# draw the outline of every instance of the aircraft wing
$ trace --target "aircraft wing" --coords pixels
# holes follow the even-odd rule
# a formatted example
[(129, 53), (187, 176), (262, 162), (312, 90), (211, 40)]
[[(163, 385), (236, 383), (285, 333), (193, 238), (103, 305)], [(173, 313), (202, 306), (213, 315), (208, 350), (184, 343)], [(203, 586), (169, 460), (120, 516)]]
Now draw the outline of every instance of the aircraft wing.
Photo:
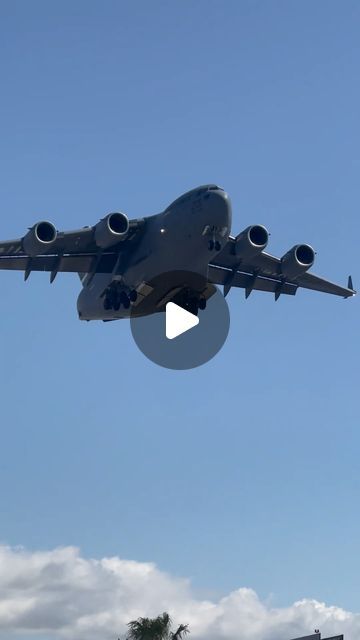
[(24, 238), (0, 242), (0, 270), (20, 270), (25, 272), (25, 279), (33, 271), (46, 271), (51, 272), (51, 282), (59, 272), (96, 273), (111, 273), (120, 259), (125, 258), (140, 236), (145, 220), (131, 220), (129, 226), (126, 238), (104, 249), (97, 246), (95, 238), (95, 227), (86, 227), (73, 231), (57, 232), (55, 240), (47, 251), (45, 245), (37, 255), (29, 255), (24, 248)]
[(351, 277), (347, 287), (335, 284), (311, 273), (306, 272), (292, 278), (284, 277), (282, 271), (282, 260), (263, 251), (251, 258), (241, 259), (241, 255), (237, 255), (235, 249), (235, 238), (230, 237), (224, 248), (209, 265), (209, 279), (211, 283), (224, 285), (224, 293), (227, 294), (231, 287), (237, 287), (244, 288), (246, 297), (254, 290), (268, 291), (274, 293), (277, 300), (281, 294), (294, 295), (299, 288), (310, 289), (347, 298), (353, 296), (356, 292), (353, 288)]

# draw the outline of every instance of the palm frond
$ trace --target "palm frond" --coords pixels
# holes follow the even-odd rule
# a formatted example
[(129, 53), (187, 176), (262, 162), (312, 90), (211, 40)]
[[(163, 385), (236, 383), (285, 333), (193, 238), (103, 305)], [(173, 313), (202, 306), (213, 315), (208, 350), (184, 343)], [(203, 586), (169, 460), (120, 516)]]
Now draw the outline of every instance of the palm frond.
[(126, 640), (169, 640), (171, 637), (171, 626), (172, 622), (169, 613), (165, 612), (154, 619), (142, 617), (128, 623), (129, 631), (126, 637)]
[(172, 633), (171, 634), (171, 640), (180, 640), (186, 635), (191, 632), (189, 630), (189, 625), (185, 624), (187, 625), (180, 624), (176, 631)]

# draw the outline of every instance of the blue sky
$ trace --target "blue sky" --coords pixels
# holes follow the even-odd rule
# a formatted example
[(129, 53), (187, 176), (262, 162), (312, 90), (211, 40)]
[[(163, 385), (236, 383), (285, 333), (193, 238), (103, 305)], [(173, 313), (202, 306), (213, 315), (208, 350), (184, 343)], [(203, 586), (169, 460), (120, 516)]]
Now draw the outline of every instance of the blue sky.
[[(21, 274), (2, 272), (1, 277), (1, 355), (0, 542), (34, 551), (65, 545), (79, 546), (85, 557), (118, 556), (142, 562), (152, 561), (171, 575), (189, 577), (197, 594), (216, 598), (244, 585), (281, 608), (305, 596), (358, 612), (359, 538), (359, 299), (343, 300), (307, 291), (275, 303), (272, 296), (256, 293), (245, 302), (242, 290), (230, 293), (231, 327), (226, 346), (211, 363), (194, 371), (176, 372), (154, 366), (135, 348), (128, 323), (79, 323), (76, 312), (78, 277), (64, 273), (50, 288), (46, 274), (33, 274), (25, 286)], [(61, 230), (93, 224), (110, 210), (124, 210), (131, 218), (156, 213), (184, 191), (209, 181), (222, 185), (232, 197), (234, 234), (252, 223), (262, 223), (272, 232), (269, 250), (279, 256), (297, 242), (310, 242), (318, 252), (315, 272), (343, 284), (350, 272), (359, 287), (359, 202), (359, 4), (355, 2), (214, 2), (210, 0), (175, 2), (10, 2), (0, 1), (0, 168), (1, 238), (18, 237), (37, 219), (51, 219)]]

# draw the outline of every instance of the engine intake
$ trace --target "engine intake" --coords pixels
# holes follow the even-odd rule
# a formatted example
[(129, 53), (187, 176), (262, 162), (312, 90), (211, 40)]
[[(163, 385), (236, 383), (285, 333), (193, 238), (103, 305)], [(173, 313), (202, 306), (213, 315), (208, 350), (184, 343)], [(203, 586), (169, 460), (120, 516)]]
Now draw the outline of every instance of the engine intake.
[(261, 253), (267, 246), (269, 238), (269, 234), (266, 228), (261, 225), (252, 225), (247, 228), (236, 237), (235, 242), (235, 248), (236, 254), (243, 259), (248, 259)]
[(310, 269), (314, 263), (315, 259), (315, 253), (311, 245), (301, 244), (300, 245), (296, 245), (289, 251), (285, 254), (281, 260), (281, 269), (284, 276), (288, 278), (296, 278)]
[(35, 224), (23, 238), (22, 243), (24, 252), (31, 257), (34, 257), (42, 253), (49, 251), (55, 242), (57, 237), (57, 233), (56, 229), (52, 223), (46, 221), (42, 221)]
[(118, 212), (109, 214), (98, 223), (95, 227), (94, 237), (97, 246), (104, 249), (109, 247), (126, 238), (129, 230), (129, 220), (125, 213)]

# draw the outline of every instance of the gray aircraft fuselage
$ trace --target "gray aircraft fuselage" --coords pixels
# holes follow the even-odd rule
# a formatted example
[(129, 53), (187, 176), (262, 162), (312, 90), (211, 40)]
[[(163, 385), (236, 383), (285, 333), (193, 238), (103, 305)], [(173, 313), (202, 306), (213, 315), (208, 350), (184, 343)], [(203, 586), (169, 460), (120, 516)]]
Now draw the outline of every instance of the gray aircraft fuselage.
[[(208, 185), (190, 191), (173, 202), (164, 212), (145, 218), (144, 229), (138, 242), (132, 246), (113, 274), (99, 273), (92, 276), (85, 274), (82, 280), (84, 285), (77, 302), (79, 318), (83, 320), (110, 320), (149, 314), (164, 310), (165, 302), (171, 298), (172, 294), (187, 286), (191, 289), (197, 289), (200, 296), (202, 284), (182, 281), (184, 272), (199, 274), (203, 283), (207, 277), (209, 261), (222, 249), (228, 238), (231, 230), (231, 202), (227, 193), (214, 185)], [(127, 295), (132, 292), (137, 299), (127, 308), (122, 304), (118, 310), (106, 309), (104, 301), (109, 287), (116, 287)], [(204, 298), (209, 297), (213, 293), (208, 291)], [(179, 276), (178, 282), (176, 276), (177, 272)]]

